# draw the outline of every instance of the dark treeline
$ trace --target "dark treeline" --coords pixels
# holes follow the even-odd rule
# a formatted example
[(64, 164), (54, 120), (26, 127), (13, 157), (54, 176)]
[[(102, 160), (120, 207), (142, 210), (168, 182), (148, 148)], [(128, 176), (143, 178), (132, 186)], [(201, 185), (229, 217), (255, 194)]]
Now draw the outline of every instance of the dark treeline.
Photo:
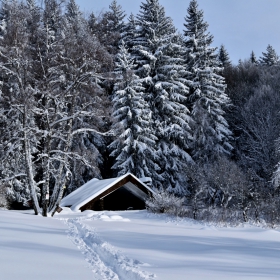
[[(163, 194), (157, 198), (159, 211), (164, 212), (173, 203), (177, 213), (199, 219), (231, 221), (265, 220), (272, 224), (278, 223), (280, 163), (278, 152), (280, 141), (280, 64), (275, 50), (269, 45), (259, 60), (252, 52), (248, 59), (233, 65), (225, 47), (212, 48), (213, 37), (208, 31), (208, 26), (196, 1), (192, 0), (187, 7), (183, 35), (178, 32), (158, 0), (144, 0), (138, 14), (127, 16), (120, 5), (114, 0), (107, 11), (99, 15), (92, 13), (86, 16), (81, 13), (74, 0), (65, 3), (55, 0), (45, 0), (43, 7), (38, 7), (36, 0), (21, 2), (14, 0), (2, 0), (0, 12), (0, 120), (1, 124), (0, 147), (0, 170), (1, 188), (7, 188), (9, 200), (14, 208), (18, 204), (27, 205), (31, 200), (36, 214), (54, 213), (63, 195), (69, 193), (94, 177), (103, 178), (123, 175), (129, 171), (139, 177), (152, 177), (153, 188)], [(149, 201), (148, 207), (156, 211), (155, 201)]]

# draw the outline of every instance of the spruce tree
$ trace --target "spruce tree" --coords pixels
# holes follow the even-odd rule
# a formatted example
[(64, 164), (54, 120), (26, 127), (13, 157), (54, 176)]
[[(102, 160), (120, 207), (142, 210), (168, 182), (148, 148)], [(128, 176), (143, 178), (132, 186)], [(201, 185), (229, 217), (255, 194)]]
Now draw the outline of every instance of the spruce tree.
[(64, 28), (67, 29), (72, 29), (73, 34), (75, 38), (72, 39), (77, 39), (77, 41), (82, 40), (83, 40), (84, 36), (88, 36), (87, 27), (87, 25), (82, 16), (82, 14), (79, 9), (79, 6), (77, 5), (75, 0), (70, 0), (66, 7), (65, 20), (66, 20)]
[(43, 12), (43, 20), (44, 26), (48, 33), (51, 37), (52, 40), (55, 40), (55, 36), (59, 36), (60, 31), (62, 26), (62, 22), (61, 9), (59, 3), (55, 0), (45, 0), (45, 8)]
[(132, 52), (137, 64), (137, 74), (143, 79), (145, 90), (145, 97), (152, 111), (153, 118), (152, 120), (157, 139), (157, 152), (160, 158), (160, 175), (162, 179), (154, 182), (156, 186), (161, 186), (182, 194), (185, 190), (185, 186), (180, 177), (180, 168), (185, 162), (192, 160), (188, 153), (188, 145), (190, 140), (189, 123), (190, 119), (188, 110), (185, 103), (188, 93), (187, 81), (183, 78), (186, 74), (182, 60), (183, 50), (182, 45), (178, 44), (179, 40), (179, 35), (177, 34), (171, 19), (165, 15), (164, 8), (159, 4), (158, 0), (148, 0), (144, 3), (142, 3), (140, 11), (136, 21), (138, 28), (133, 44)]
[(254, 51), (252, 51), (250, 55), (250, 57), (249, 61), (253, 64), (257, 65), (258, 63), (258, 61), (255, 55)]
[(117, 0), (113, 0), (109, 7), (111, 16), (110, 27), (113, 32), (117, 32), (121, 34), (123, 31), (125, 24), (124, 19), (126, 16), (125, 12), (123, 11), (121, 6), (117, 4)]
[(115, 126), (116, 131), (121, 125), (122, 132), (120, 136), (109, 146), (112, 151), (111, 156), (116, 157), (116, 162), (112, 168), (118, 170), (118, 177), (129, 172), (130, 172), (139, 177), (155, 177), (155, 173), (159, 168), (155, 162), (156, 152), (154, 148), (156, 139), (151, 124), (151, 112), (146, 101), (145, 102), (141, 78), (134, 74), (135, 65), (125, 46), (123, 41), (119, 48), (119, 52), (116, 57), (116, 64), (115, 73), (119, 80), (115, 85), (114, 90), (113, 106), (114, 110), (113, 116), (115, 120)]
[(89, 28), (91, 33), (96, 35), (96, 34), (98, 30), (98, 24), (97, 19), (94, 13), (95, 12), (91, 12), (88, 19), (88, 26)]
[[(66, 8), (66, 14), (65, 14), (67, 19), (72, 23), (73, 21), (73, 25), (75, 20), (81, 20), (81, 17), (82, 15), (79, 9), (78, 5), (77, 5), (75, 0), (70, 0), (67, 5)], [(76, 23), (77, 25), (77, 22)]]
[(259, 59), (261, 65), (269, 66), (273, 66), (279, 64), (279, 57), (276, 52), (274, 48), (270, 45), (268, 45), (266, 51), (267, 52), (262, 52), (263, 56)]
[(133, 14), (131, 13), (129, 17), (128, 16), (128, 21), (125, 25), (123, 29), (122, 36), (122, 41), (125, 42), (125, 46), (126, 45), (129, 52), (131, 53), (132, 51), (133, 46), (133, 42), (135, 38), (136, 34), (136, 20)]
[(186, 69), (188, 73), (187, 77), (189, 81), (190, 89), (189, 102), (194, 123), (192, 127), (193, 136), (192, 155), (195, 161), (199, 161), (206, 162), (217, 155), (226, 154), (230, 154), (232, 147), (230, 143), (231, 133), (229, 129), (228, 124), (225, 118), (224, 106), (229, 103), (229, 99), (225, 92), (226, 85), (223, 78), (219, 73), (223, 70), (217, 64), (217, 56), (215, 52), (215, 48), (210, 47), (213, 41), (213, 36), (207, 32), (208, 25), (204, 20), (203, 15), (203, 11), (198, 9), (198, 5), (196, 0), (192, 0), (189, 5), (186, 18), (184, 35), (185, 35), (186, 57)]
[(221, 45), (221, 46), (218, 52), (218, 61), (221, 63), (222, 67), (226, 67), (231, 65), (231, 61), (230, 60), (229, 55), (224, 45)]
[(121, 6), (117, 4), (117, 0), (113, 0), (109, 7), (109, 11), (105, 12), (102, 16), (101, 20), (100, 20), (98, 25), (99, 29), (98, 36), (97, 36), (100, 42), (106, 46), (109, 53), (115, 56), (117, 54), (118, 50), (118, 46), (120, 43), (122, 39), (122, 35), (124, 31), (125, 25), (124, 19), (126, 15)]

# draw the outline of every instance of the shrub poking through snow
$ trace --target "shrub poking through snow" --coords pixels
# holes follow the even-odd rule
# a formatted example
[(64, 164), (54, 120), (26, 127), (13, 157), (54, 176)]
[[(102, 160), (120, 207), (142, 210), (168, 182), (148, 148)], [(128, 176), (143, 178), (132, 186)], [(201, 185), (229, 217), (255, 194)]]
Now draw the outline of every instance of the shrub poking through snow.
[(9, 202), (7, 192), (7, 187), (4, 185), (0, 185), (0, 208), (8, 209), (9, 207)]
[(165, 213), (178, 216), (186, 216), (187, 209), (184, 205), (185, 198), (179, 197), (173, 194), (166, 191), (162, 191), (153, 195), (153, 197), (147, 199), (146, 202), (146, 207), (148, 211), (155, 213)]

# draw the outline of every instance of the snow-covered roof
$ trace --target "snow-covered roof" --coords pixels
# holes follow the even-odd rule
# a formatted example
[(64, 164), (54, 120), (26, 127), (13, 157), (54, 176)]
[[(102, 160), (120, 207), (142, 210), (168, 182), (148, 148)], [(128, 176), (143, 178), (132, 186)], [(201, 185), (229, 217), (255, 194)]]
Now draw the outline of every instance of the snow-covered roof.
[[(141, 184), (149, 192), (153, 194), (155, 192), (136, 177), (132, 173), (128, 173), (120, 177), (101, 180), (94, 178), (62, 199), (60, 205), (61, 207), (70, 206), (72, 211), (79, 211), (80, 208), (109, 189), (119, 182), (127, 177), (131, 176)], [(138, 190), (132, 188), (131, 189), (135, 195), (139, 196)], [(126, 185), (130, 188), (134, 186), (130, 183)], [(141, 190), (139, 190), (142, 194)]]

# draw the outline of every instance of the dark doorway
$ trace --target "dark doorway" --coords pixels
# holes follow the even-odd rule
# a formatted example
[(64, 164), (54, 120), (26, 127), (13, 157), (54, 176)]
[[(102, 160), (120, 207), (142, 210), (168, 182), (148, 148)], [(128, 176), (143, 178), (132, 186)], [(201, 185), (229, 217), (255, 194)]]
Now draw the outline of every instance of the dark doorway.
[(141, 199), (132, 193), (124, 187), (122, 187), (101, 199), (95, 203), (92, 210), (100, 211), (101, 210), (110, 210), (114, 211), (119, 210), (141, 210), (145, 209), (145, 201)]

